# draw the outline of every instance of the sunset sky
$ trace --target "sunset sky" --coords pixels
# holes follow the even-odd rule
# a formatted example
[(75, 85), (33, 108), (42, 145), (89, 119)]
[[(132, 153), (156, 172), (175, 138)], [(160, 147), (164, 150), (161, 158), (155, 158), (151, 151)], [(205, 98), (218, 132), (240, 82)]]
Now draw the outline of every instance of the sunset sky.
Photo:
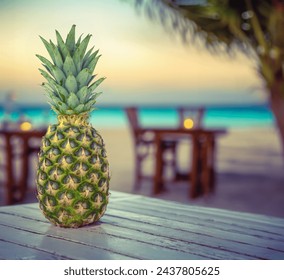
[(18, 103), (45, 103), (46, 99), (40, 86), (43, 79), (38, 71), (40, 63), (34, 54), (40, 54), (48, 56), (38, 35), (55, 41), (55, 28), (65, 37), (72, 24), (77, 24), (77, 35), (89, 33), (93, 34), (90, 45), (94, 45), (99, 48), (102, 55), (96, 70), (99, 76), (107, 77), (100, 89), (105, 93), (100, 98), (100, 102), (114, 105), (124, 103), (185, 103), (232, 103), (259, 102), (263, 100), (262, 84), (253, 68), (253, 64), (245, 57), (239, 54), (236, 59), (209, 54), (205, 49), (183, 45), (178, 36), (172, 37), (159, 23), (149, 21), (144, 15), (138, 14), (131, 4), (126, 1), (114, 0), (103, 1), (99, 0), (51, 0), (47, 1), (25, 0), (0, 0), (0, 32), (1, 36), (0, 55), (0, 102), (2, 102), (6, 92), (15, 91)]

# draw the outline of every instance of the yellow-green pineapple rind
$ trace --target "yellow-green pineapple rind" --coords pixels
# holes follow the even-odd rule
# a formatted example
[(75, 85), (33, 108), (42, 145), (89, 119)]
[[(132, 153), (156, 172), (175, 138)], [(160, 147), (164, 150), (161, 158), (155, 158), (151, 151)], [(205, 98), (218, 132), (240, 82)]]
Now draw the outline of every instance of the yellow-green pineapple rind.
[(48, 130), (42, 141), (42, 145), (39, 156), (39, 164), (37, 172), (37, 190), (40, 207), (46, 218), (50, 220), (53, 224), (63, 227), (79, 227), (96, 222), (100, 219), (106, 210), (109, 196), (109, 165), (102, 137), (87, 121), (87, 114), (80, 115), (58, 116), (59, 123), (49, 126)]

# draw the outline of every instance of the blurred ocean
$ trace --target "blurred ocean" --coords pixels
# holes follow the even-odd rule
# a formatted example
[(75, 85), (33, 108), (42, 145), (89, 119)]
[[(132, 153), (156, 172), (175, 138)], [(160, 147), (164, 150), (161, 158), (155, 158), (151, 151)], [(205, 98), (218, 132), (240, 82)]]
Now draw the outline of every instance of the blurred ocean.
[[(273, 126), (274, 122), (273, 115), (267, 105), (243, 105), (241, 106), (207, 106), (204, 118), (204, 127), (211, 127), (238, 128), (251, 127)], [(91, 113), (91, 122), (95, 128), (120, 128), (125, 127), (128, 125), (126, 116), (123, 107), (100, 107)], [(14, 122), (18, 121), (21, 116), (27, 119), (32, 123), (34, 127), (46, 126), (48, 124), (56, 122), (56, 115), (47, 107), (39, 107), (17, 106), (16, 110), (8, 116), (9, 120)], [(140, 113), (142, 125), (149, 126), (174, 126), (178, 124), (178, 116), (173, 108), (161, 107), (148, 107), (142, 109)], [(7, 113), (5, 116), (4, 107), (0, 108), (0, 123), (7, 117)]]

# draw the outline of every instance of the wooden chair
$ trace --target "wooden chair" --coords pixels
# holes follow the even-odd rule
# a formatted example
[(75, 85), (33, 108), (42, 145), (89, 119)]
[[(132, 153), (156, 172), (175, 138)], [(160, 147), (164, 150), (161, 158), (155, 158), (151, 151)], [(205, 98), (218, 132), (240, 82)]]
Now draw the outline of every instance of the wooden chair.
[[(20, 131), (8, 131), (0, 131), (0, 133), (3, 137), (4, 141), (4, 148), (1, 152), (5, 154), (5, 166), (1, 166), (3, 169), (5, 177), (6, 197), (6, 204), (11, 204), (22, 201), (28, 188), (28, 181), (30, 170), (30, 165), (29, 161), (32, 154), (39, 152), (39, 145), (32, 145), (31, 142), (32, 140), (36, 139), (40, 140), (45, 134), (45, 130), (39, 131), (30, 131), (26, 132)], [(20, 159), (20, 167), (18, 177), (15, 171), (15, 161), (17, 158)]]
[[(138, 116), (138, 109), (135, 107), (130, 107), (125, 109), (133, 136), (134, 147), (135, 167), (135, 178), (134, 189), (136, 190), (140, 188), (142, 179), (153, 179), (153, 176), (148, 176), (143, 173), (143, 162), (152, 155), (155, 157), (155, 141), (154, 136), (156, 135), (151, 135), (151, 133), (141, 126)], [(161, 147), (163, 155), (167, 152), (171, 153), (170, 154), (170, 160), (164, 156), (162, 157), (162, 164), (165, 168), (167, 166), (172, 168), (174, 175), (177, 171), (176, 152), (177, 154), (177, 141), (174, 139), (163, 139), (161, 142)]]

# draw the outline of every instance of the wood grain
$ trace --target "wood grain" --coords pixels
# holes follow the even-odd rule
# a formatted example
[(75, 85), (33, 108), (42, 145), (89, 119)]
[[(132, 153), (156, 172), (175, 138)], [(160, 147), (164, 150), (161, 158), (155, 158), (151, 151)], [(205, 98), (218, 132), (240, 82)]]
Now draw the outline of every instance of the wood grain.
[(125, 193), (113, 192), (110, 201), (106, 214), (102, 217), (101, 221), (96, 224), (78, 229), (66, 229), (53, 226), (46, 220), (40, 211), (37, 204), (29, 204), (14, 206), (0, 207), (0, 259), (284, 259), (284, 219), (258, 215), (181, 204)]

